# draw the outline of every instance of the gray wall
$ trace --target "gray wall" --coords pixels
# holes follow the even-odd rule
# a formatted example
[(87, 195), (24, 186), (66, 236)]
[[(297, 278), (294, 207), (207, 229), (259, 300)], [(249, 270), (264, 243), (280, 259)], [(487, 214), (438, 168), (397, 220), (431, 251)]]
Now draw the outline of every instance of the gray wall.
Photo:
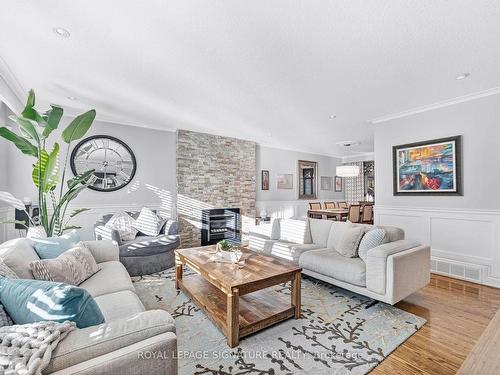
[[(376, 205), (423, 207), (466, 208), (477, 209), (500, 209), (500, 175), (499, 171), (500, 155), (500, 94), (454, 105), (375, 125), (375, 139)], [(463, 135), (463, 168), (464, 196), (393, 196), (392, 187), (392, 146), (402, 144), (428, 140), (455, 135)]]
[[(334, 177), (336, 166), (342, 164), (341, 159), (326, 156), (272, 148), (257, 145), (257, 201), (290, 201), (297, 200), (298, 196), (297, 183), (298, 185), (298, 178), (297, 174), (298, 170), (298, 160), (314, 161), (318, 162), (318, 200), (333, 199), (343, 199), (344, 193), (336, 193), (333, 191), (326, 191), (320, 190), (320, 176), (327, 176)], [(276, 176), (280, 174), (294, 174), (293, 190), (277, 190)], [(261, 170), (269, 170), (270, 174), (270, 190), (266, 191), (261, 190)]]

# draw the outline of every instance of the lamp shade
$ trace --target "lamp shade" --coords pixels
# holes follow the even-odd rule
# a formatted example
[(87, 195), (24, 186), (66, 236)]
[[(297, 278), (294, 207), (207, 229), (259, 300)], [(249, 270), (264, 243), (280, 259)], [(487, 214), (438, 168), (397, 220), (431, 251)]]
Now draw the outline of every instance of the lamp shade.
[(360, 167), (355, 165), (344, 165), (340, 166), (336, 166), (336, 175), (342, 177), (356, 177), (359, 175), (360, 171)]

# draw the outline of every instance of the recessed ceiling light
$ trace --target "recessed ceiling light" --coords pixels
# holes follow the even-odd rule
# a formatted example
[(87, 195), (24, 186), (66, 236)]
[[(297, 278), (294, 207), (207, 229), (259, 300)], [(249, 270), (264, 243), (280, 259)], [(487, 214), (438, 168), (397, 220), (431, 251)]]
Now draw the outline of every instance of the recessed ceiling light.
[(331, 119), (335, 119), (337, 116), (333, 114), (328, 117)]
[(67, 98), (74, 101), (77, 100), (78, 100), (78, 98), (74, 96), (68, 96)]
[(462, 80), (468, 78), (470, 75), (470, 73), (466, 72), (461, 74), (460, 74), (456, 76), (456, 80)]
[(53, 28), (54, 33), (55, 33), (60, 36), (65, 38), (69, 38), (70, 36), (70, 32), (67, 30), (63, 28), (59, 27), (54, 27), (56, 28)]
[(359, 145), (362, 142), (351, 140), (348, 140), (344, 141), (337, 142), (334, 144), (345, 147), (350, 147)]

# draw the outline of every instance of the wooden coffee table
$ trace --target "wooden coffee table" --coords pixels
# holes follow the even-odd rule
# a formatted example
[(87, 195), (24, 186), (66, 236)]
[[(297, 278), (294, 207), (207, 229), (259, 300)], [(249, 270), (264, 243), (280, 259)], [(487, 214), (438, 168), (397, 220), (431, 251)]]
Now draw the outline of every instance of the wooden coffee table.
[[(176, 287), (181, 289), (197, 306), (201, 308), (216, 326), (226, 335), (228, 344), (231, 348), (237, 346), (240, 338), (292, 317), (300, 318), (301, 284), (301, 268), (290, 262), (261, 254), (242, 248), (243, 256), (245, 263), (243, 267), (234, 264), (215, 262), (211, 260), (216, 246), (201, 247), (175, 250), (176, 260)], [(292, 283), (291, 298), (265, 289), (288, 281)], [(195, 274), (183, 277), (183, 266), (189, 267)]]

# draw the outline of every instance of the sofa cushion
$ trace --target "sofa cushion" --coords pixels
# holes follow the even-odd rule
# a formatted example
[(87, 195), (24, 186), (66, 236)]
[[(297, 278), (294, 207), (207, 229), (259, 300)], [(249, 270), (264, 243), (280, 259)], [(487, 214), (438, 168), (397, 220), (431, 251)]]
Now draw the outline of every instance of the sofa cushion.
[(33, 275), (30, 268), (30, 264), (32, 261), (40, 259), (33, 247), (30, 239), (22, 238), (21, 238), (8, 241), (0, 245), (0, 258), (19, 278), (26, 279), (33, 279)]
[(13, 278), (18, 278), (18, 277), (12, 269), (10, 268), (0, 259), (0, 277)]
[(299, 244), (308, 244), (312, 242), (309, 224), (309, 220), (305, 218), (303, 219), (280, 219), (279, 225), (280, 227), (280, 234), (279, 241), (293, 242)]
[(129, 241), (134, 240), (138, 232), (137, 228), (134, 228), (135, 220), (128, 214), (124, 211), (118, 211), (106, 222), (105, 227), (112, 230), (116, 230), (118, 232), (121, 241)]
[(49, 259), (56, 258), (64, 252), (76, 246), (80, 241), (80, 235), (74, 230), (68, 233), (57, 237), (37, 238), (31, 238), (32, 243), (34, 248), (38, 255), (42, 259)]
[(312, 250), (303, 253), (299, 259), (299, 265), (303, 268), (314, 272), (323, 275), (342, 281), (356, 285), (361, 286), (366, 286), (366, 270), (365, 263), (359, 258), (348, 258), (341, 255), (331, 248), (325, 248), (327, 249)]
[(139, 215), (134, 223), (134, 227), (140, 232), (146, 235), (151, 236), (157, 236), (165, 224), (167, 220), (160, 217), (152, 210), (147, 207), (143, 207)]
[(127, 290), (108, 294), (106, 294), (94, 298), (99, 307), (106, 321), (110, 321), (122, 318), (144, 311), (145, 309), (142, 303), (138, 297), (134, 292)]
[(16, 279), (0, 278), (0, 299), (10, 317), (11, 317), (15, 324), (23, 324), (32, 323), (40, 321), (52, 321), (63, 322), (67, 320), (75, 322), (78, 328), (83, 328), (102, 323), (104, 322), (104, 318), (97, 304), (89, 293), (85, 289), (62, 283), (25, 279)]
[(273, 256), (291, 261), (297, 264), (301, 254), (307, 251), (318, 249), (322, 247), (321, 245), (313, 244), (299, 244), (291, 242), (281, 241), (273, 241), (270, 247), (270, 252), (267, 253)]
[(162, 310), (151, 310), (135, 314), (132, 314), (124, 318), (110, 321), (100, 325), (72, 331), (59, 344), (53, 351), (51, 361), (43, 373), (52, 373), (100, 356), (139, 342), (166, 332), (175, 332), (175, 324), (173, 319), (170, 314)]
[(403, 229), (391, 226), (376, 226), (376, 228), (378, 228), (383, 229), (386, 233), (386, 235), (384, 239), (384, 243), (392, 242), (402, 240), (404, 240), (405, 236), (405, 233)]
[(80, 286), (88, 291), (94, 297), (125, 290), (129, 290), (135, 292), (135, 289), (128, 273), (123, 265), (117, 261), (111, 261), (107, 262), (99, 263), (100, 270), (91, 277), (83, 282)]
[(327, 243), (332, 225), (332, 221), (328, 220), (316, 219), (310, 219), (310, 228), (312, 240), (313, 243), (321, 245), (321, 247), (327, 247)]
[(30, 266), (35, 279), (42, 280), (67, 283), (73, 285), (79, 285), (94, 274), (100, 270), (91, 252), (81, 243), (78, 246), (66, 251), (54, 259), (42, 259), (31, 262)]
[(178, 235), (162, 235), (158, 236), (137, 236), (136, 239), (120, 246), (120, 257), (125, 257), (144, 256), (153, 255), (173, 250), (179, 246), (180, 242)]

